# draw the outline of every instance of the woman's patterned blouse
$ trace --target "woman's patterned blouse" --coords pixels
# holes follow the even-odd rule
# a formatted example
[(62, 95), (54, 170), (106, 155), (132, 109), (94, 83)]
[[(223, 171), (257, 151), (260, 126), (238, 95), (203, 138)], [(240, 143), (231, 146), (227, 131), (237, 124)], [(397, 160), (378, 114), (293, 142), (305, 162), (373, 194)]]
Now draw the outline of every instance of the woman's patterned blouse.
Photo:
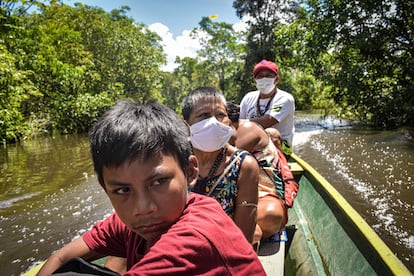
[[(226, 174), (210, 195), (210, 197), (215, 198), (219, 202), (223, 209), (228, 215), (232, 217), (234, 212), (234, 208), (238, 192), (238, 187), (237, 183), (240, 170), (242, 163), (244, 159), (249, 153), (243, 150), (236, 150), (232, 155), (228, 162), (226, 163), (226, 167), (233, 162), (234, 158), (238, 159), (231, 167), (231, 168)], [(194, 187), (192, 191), (197, 193), (207, 195), (210, 191), (214, 185), (216, 181), (221, 175), (218, 175), (204, 181), (199, 179)]]

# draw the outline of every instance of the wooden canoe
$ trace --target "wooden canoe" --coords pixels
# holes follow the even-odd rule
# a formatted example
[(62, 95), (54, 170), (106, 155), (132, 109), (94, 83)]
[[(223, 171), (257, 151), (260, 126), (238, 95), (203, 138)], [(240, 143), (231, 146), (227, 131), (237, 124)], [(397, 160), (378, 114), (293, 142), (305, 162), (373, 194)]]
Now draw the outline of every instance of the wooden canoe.
[[(299, 191), (293, 207), (289, 211), (289, 222), (281, 236), (277, 236), (279, 242), (275, 239), (261, 242), (258, 251), (259, 257), (268, 275), (344, 275), (412, 275), (409, 271), (375, 232), (339, 193), (336, 189), (307, 163), (296, 155), (292, 154), (293, 161), (289, 162), (293, 173), (299, 184)], [(35, 275), (42, 264), (40, 264), (24, 274), (26, 276)]]

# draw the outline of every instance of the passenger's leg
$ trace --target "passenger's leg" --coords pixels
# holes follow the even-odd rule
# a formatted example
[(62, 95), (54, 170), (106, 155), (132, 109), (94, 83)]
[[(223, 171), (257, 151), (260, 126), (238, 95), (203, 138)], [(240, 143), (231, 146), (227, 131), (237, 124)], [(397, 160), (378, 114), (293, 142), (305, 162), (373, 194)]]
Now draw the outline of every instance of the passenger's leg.
[(261, 230), (262, 234), (262, 239), (268, 238), (272, 235), (280, 230), (286, 224), (287, 220), (287, 212), (286, 208), (283, 203), (282, 200), (273, 195), (268, 194), (268, 195), (259, 198), (258, 202), (257, 219), (257, 223)]

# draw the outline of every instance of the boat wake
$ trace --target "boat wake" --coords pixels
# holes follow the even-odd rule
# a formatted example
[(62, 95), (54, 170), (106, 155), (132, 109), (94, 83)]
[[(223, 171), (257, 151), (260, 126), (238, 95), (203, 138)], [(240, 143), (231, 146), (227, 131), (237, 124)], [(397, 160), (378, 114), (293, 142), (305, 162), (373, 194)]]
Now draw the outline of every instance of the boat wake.
[[(409, 197), (403, 198), (412, 186), (412, 177), (400, 169), (402, 160), (407, 160), (395, 147), (389, 144), (376, 141), (371, 141), (369, 137), (353, 136), (349, 132), (318, 130), (295, 133), (295, 145), (303, 149), (309, 147), (325, 160), (324, 168), (328, 170), (329, 180), (342, 194), (346, 194), (352, 206), (361, 206), (367, 213), (359, 212), (379, 234), (385, 236), (392, 236), (401, 245), (409, 249), (414, 249), (414, 238), (413, 229), (408, 229), (401, 226), (398, 221), (409, 219), (414, 208)], [(324, 176), (328, 173), (321, 172)]]
[(21, 196), (20, 196), (10, 199), (2, 201), (0, 201), (0, 209), (3, 209), (11, 207), (14, 203), (28, 199), (38, 195), (41, 192), (34, 192), (36, 193), (25, 194)]
[(323, 130), (321, 129), (316, 129), (314, 130), (298, 132), (295, 132), (292, 143), (295, 150), (305, 145), (310, 141), (312, 136), (317, 135), (323, 132)]

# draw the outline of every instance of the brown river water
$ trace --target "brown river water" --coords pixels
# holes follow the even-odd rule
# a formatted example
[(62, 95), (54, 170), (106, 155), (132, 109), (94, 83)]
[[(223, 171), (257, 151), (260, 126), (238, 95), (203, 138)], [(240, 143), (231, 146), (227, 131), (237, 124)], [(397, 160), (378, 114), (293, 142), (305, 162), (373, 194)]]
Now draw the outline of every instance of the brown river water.
[[(111, 205), (96, 180), (90, 158), (87, 135), (70, 135), (36, 139), (18, 144), (0, 147), (0, 275), (19, 275), (48, 256), (52, 252), (90, 228), (95, 222), (102, 219), (112, 211)], [(351, 127), (345, 122), (333, 119), (319, 120), (318, 116), (297, 114), (295, 135), (293, 140), (295, 153), (309, 163), (329, 181), (349, 202), (373, 228), (391, 249), (410, 270), (414, 272), (414, 192), (414, 129), (401, 129), (390, 131), (365, 130)]]

